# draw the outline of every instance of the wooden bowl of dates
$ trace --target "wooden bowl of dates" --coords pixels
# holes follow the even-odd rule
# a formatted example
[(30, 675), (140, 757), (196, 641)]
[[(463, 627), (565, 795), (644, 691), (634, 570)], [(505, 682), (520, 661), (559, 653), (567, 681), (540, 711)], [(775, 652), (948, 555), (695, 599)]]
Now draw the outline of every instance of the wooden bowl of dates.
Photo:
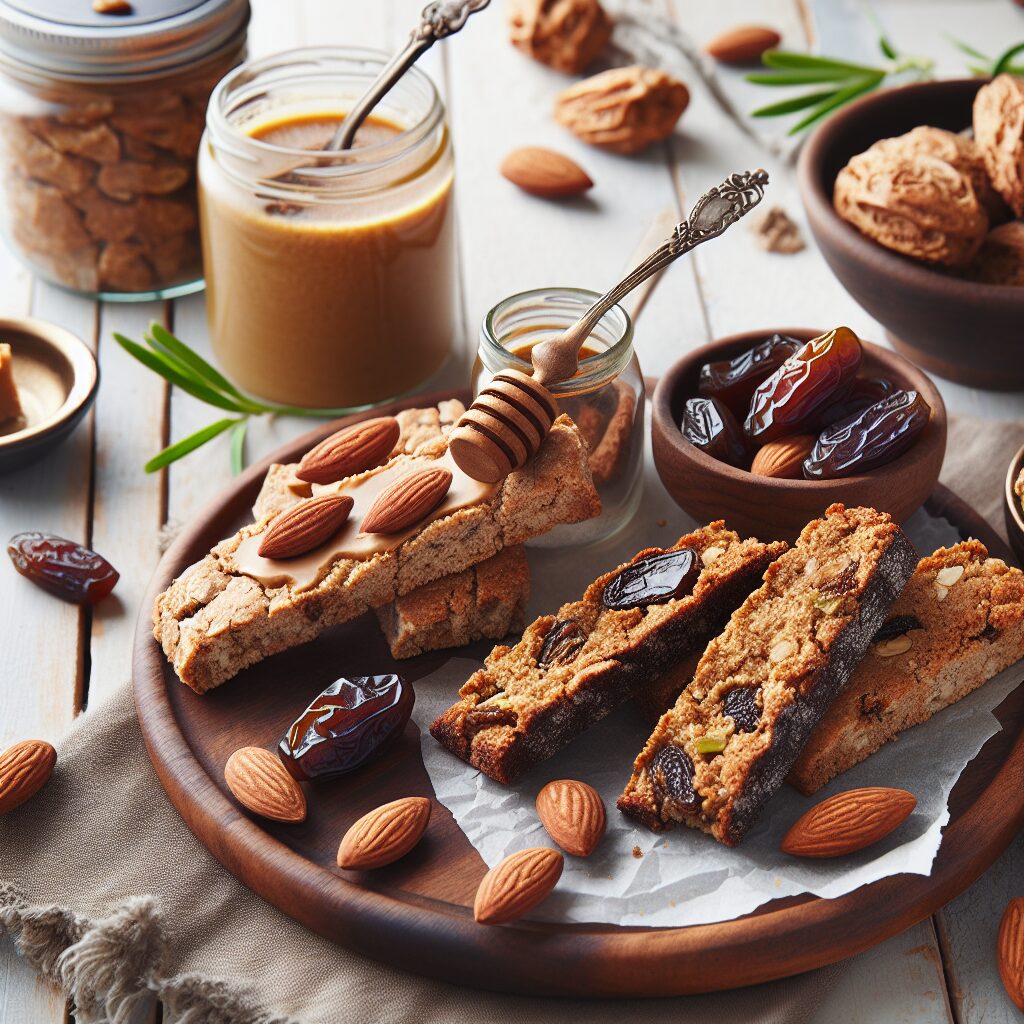
[(1019, 559), (1024, 563), (1024, 506), (1022, 497), (1017, 492), (1016, 485), (1024, 466), (1024, 446), (1017, 451), (1008, 468), (1004, 491), (1004, 512), (1006, 529), (1009, 541)]
[[(663, 484), (678, 505), (700, 522), (721, 518), (741, 534), (793, 542), (807, 521), (820, 515), (831, 503), (872, 507), (888, 512), (901, 523), (923, 504), (936, 486), (945, 451), (948, 422), (942, 397), (928, 375), (897, 353), (862, 340), (860, 365), (852, 368), (856, 376), (834, 392), (834, 402), (845, 401), (842, 409), (831, 401), (819, 405), (806, 422), (795, 422), (772, 446), (758, 448), (759, 438), (752, 442), (740, 426), (747, 450), (731, 464), (710, 454), (686, 438), (681, 427), (688, 399), (697, 398), (702, 385), (702, 366), (730, 361), (768, 343), (775, 334), (791, 341), (791, 353), (803, 343), (824, 336), (822, 331), (803, 328), (770, 328), (728, 336), (696, 349), (677, 361), (659, 381), (652, 402), (652, 437), (654, 461)], [(890, 395), (915, 391), (931, 410), (917, 413), (925, 420), (907, 449), (867, 471), (823, 480), (763, 475), (763, 470), (783, 470), (763, 465), (765, 456), (785, 449), (790, 438), (804, 437), (808, 447), (839, 412), (839, 422), (857, 418), (867, 407), (851, 400), (855, 388), (887, 381)], [(747, 391), (757, 386), (755, 401), (774, 371), (762, 368), (747, 378)], [(796, 461), (794, 475), (805, 473), (802, 461)], [(876, 446), (873, 451), (884, 459), (887, 453)], [(822, 455), (818, 444), (810, 456)], [(732, 423), (745, 423), (739, 413)], [(739, 398), (744, 409), (751, 399)]]
[(864, 151), (879, 140), (899, 136), (919, 126), (932, 126), (958, 133), (972, 124), (972, 100), (986, 80), (976, 78), (913, 84), (874, 93), (838, 111), (818, 128), (803, 147), (798, 168), (800, 189), (810, 228), (829, 266), (852, 297), (884, 326), (894, 348), (935, 374), (971, 386), (1005, 390), (1024, 388), (1024, 362), (1018, 356), (1024, 311), (1024, 287), (979, 283), (901, 256), (870, 239), (838, 215), (833, 206), (833, 190), (837, 174), (853, 156)]

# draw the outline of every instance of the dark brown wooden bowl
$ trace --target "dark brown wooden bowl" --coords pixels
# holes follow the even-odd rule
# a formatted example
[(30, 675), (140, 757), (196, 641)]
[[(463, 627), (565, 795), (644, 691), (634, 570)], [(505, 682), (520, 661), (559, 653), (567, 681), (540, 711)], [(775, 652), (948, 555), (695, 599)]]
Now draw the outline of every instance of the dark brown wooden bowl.
[(862, 373), (889, 378), (900, 388), (917, 390), (931, 407), (932, 417), (913, 447), (893, 462), (866, 474), (826, 481), (784, 480), (754, 475), (708, 456), (682, 437), (680, 425), (685, 400), (697, 394), (699, 370), (704, 363), (734, 357), (775, 332), (807, 341), (823, 332), (804, 328), (770, 328), (728, 336), (694, 350), (675, 363), (659, 382), (653, 396), (652, 437), (654, 459), (661, 480), (677, 504), (700, 522), (721, 518), (740, 534), (793, 541), (809, 520), (820, 515), (834, 501), (850, 506), (870, 506), (889, 513), (900, 523), (924, 503), (936, 486), (946, 447), (947, 419), (943, 399), (929, 376), (900, 355), (865, 341)]
[(811, 230), (825, 258), (841, 283), (864, 309), (884, 325), (893, 347), (936, 374), (971, 386), (1005, 390), (1024, 388), (1024, 363), (1019, 353), (1024, 312), (1024, 288), (985, 284), (968, 281), (901, 256), (867, 238), (837, 215), (832, 206), (833, 187), (838, 171), (855, 155), (881, 139), (900, 135), (922, 124), (958, 132), (971, 124), (972, 102), (984, 79), (918, 83), (869, 95), (836, 113), (810, 136), (801, 154), (798, 171), (801, 194)]
[(1009, 466), (1005, 482), (1004, 495), (1004, 512), (1006, 528), (1009, 541), (1018, 557), (1024, 562), (1024, 508), (1014, 490), (1014, 485), (1024, 465), (1024, 446), (1016, 452)]

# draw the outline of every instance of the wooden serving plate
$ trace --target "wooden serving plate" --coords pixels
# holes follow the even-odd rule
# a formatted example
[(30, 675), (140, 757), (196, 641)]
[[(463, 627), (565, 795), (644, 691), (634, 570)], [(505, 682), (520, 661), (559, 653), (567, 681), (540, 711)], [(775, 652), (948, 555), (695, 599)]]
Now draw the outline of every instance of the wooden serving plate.
[[(195, 835), (230, 872), (279, 909), (331, 940), (394, 966), (460, 984), (514, 993), (614, 997), (667, 996), (738, 987), (803, 972), (860, 952), (925, 918), (969, 886), (1007, 846), (1024, 821), (1024, 686), (1006, 699), (998, 712), (1003, 726), (962, 774), (950, 798), (951, 817), (930, 877), (907, 875), (885, 878), (834, 900), (805, 896), (776, 901), (741, 919), (699, 926), (661, 929), (523, 921), (500, 927), (479, 927), (472, 917), (473, 896), (486, 867), (445, 808), (436, 804), (424, 841), (402, 861), (373, 873), (343, 873), (334, 864), (340, 838), (355, 819), (379, 804), (405, 795), (434, 795), (421, 760), (418, 733), (414, 724), (384, 758), (341, 780), (308, 788), (309, 816), (301, 826), (280, 826), (250, 817), (231, 797), (223, 782), (223, 765), (235, 748), (251, 744), (271, 747), (313, 693), (340, 675), (399, 670), (414, 683), (449, 657), (444, 652), (394, 664), (372, 616), (332, 629), (315, 642), (250, 668), (222, 687), (200, 698), (179, 682), (151, 636), (148, 608), (171, 579), (246, 521), (268, 463), (293, 461), (338, 425), (333, 423), (295, 441), (245, 472), (176, 541), (159, 564), (138, 624), (133, 658), (134, 696), (149, 754), (167, 794)], [(1010, 550), (968, 505), (940, 486), (927, 507), (987, 544), (994, 555), (1013, 561)], [(467, 395), (445, 395), (414, 398), (373, 414)], [(456, 652), (482, 658), (488, 644)]]

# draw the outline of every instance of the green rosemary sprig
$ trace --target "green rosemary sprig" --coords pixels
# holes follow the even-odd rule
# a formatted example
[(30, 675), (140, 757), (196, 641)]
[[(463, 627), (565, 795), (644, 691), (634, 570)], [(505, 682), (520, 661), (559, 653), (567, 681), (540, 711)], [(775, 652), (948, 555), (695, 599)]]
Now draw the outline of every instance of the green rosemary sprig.
[(116, 332), (114, 337), (118, 344), (135, 359), (170, 383), (208, 405), (235, 414), (217, 420), (192, 434), (166, 447), (145, 464), (144, 469), (150, 474), (178, 460), (230, 429), (230, 460), (233, 473), (241, 473), (245, 463), (245, 440), (249, 418), (256, 415), (289, 415), (313, 418), (330, 418), (352, 410), (314, 409), (263, 402), (246, 395), (190, 347), (154, 321), (143, 336), (144, 346)]

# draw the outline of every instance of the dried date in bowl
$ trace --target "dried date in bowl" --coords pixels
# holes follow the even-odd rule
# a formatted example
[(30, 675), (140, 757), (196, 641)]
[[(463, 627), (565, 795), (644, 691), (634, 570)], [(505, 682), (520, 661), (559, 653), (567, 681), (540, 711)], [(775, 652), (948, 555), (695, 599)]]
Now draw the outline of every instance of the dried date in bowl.
[(754, 390), (789, 358), (802, 348), (804, 343), (795, 338), (775, 333), (732, 359), (704, 364), (700, 369), (698, 391), (701, 396), (712, 397), (722, 402), (740, 419), (746, 416)]
[(680, 429), (684, 437), (696, 447), (712, 457), (735, 466), (743, 466), (747, 461), (747, 446), (745, 436), (742, 429), (728, 407), (714, 397), (697, 396), (686, 401)]
[(406, 681), (396, 673), (338, 679), (317, 696), (281, 739), (278, 748), (280, 758), (291, 775), (299, 781), (330, 779), (352, 771), (381, 754), (402, 732), (409, 719), (415, 699), (414, 692)]
[(912, 446), (929, 421), (932, 412), (926, 401), (915, 391), (899, 390), (864, 410), (824, 430), (803, 464), (804, 477), (813, 480), (832, 479), (867, 472), (896, 459)]

